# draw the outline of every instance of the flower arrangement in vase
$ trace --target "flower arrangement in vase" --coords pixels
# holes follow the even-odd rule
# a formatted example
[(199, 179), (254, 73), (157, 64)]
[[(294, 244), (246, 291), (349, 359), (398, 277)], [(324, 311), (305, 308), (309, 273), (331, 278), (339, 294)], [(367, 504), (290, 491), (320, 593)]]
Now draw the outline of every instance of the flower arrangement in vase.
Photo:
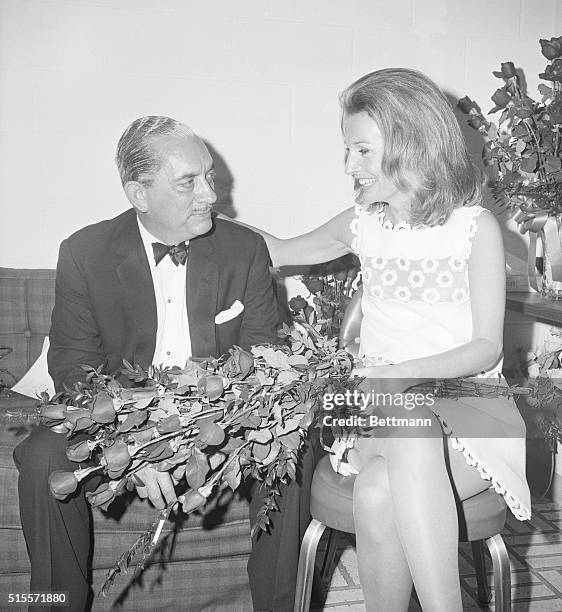
[[(469, 116), (468, 124), (482, 135), (485, 142), (483, 152), (484, 165), (492, 169), (492, 175), (489, 184), (497, 202), (514, 210), (522, 233), (530, 232), (529, 271), (531, 286), (549, 298), (562, 299), (562, 252), (561, 243), (562, 217), (562, 36), (539, 40), (541, 51), (547, 62), (545, 69), (539, 76), (544, 82), (537, 87), (542, 99), (537, 102), (526, 93), (520, 72), (511, 61), (502, 63), (500, 70), (492, 73), (504, 83), (491, 97), (495, 105), (487, 114), (500, 113), (497, 124), (488, 120), (476, 103), (467, 96), (458, 101), (459, 109)], [(535, 265), (537, 240), (542, 241), (543, 253), (542, 283), (537, 283)]]

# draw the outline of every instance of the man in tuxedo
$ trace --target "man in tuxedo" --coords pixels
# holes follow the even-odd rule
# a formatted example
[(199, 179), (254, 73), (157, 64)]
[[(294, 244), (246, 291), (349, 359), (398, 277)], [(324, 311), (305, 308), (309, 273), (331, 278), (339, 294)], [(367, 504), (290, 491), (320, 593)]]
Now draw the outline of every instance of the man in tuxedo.
[[(212, 208), (215, 201), (213, 161), (203, 141), (185, 125), (169, 118), (149, 116), (133, 121), (119, 140), (116, 159), (123, 187), (132, 208), (114, 218), (83, 228), (64, 241), (60, 246), (48, 359), (49, 369), (57, 390), (80, 379), (83, 374), (80, 364), (103, 365), (106, 372), (119, 372), (123, 359), (143, 365), (183, 365), (189, 357), (220, 356), (234, 344), (247, 348), (253, 344), (275, 342), (278, 312), (268, 265), (269, 255), (263, 239), (251, 230), (213, 217)], [(91, 598), (88, 566), (91, 547), (91, 523), (84, 492), (63, 503), (51, 497), (46, 484), (50, 471), (76, 469), (66, 458), (66, 436), (41, 426), (16, 448), (14, 457), (20, 471), (19, 485), (21, 518), (32, 567), (31, 591), (69, 591), (71, 610), (86, 610)], [(282, 493), (280, 513), (275, 514), (273, 530), (254, 541), (248, 570), (255, 610), (283, 611), (292, 609), (299, 538), (308, 518), (308, 490), (301, 496), (301, 486), (294, 482)], [(139, 475), (146, 486), (138, 490), (159, 508), (176, 499), (170, 474), (146, 468)], [(312, 465), (307, 458), (302, 489), (312, 473)], [(260, 506), (260, 494), (253, 497), (253, 515)]]

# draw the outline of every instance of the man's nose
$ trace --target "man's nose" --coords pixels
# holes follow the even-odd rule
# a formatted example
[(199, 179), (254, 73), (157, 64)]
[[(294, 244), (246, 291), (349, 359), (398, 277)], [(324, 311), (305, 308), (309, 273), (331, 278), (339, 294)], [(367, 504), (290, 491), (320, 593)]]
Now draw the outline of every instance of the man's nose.
[(216, 193), (211, 185), (204, 178), (199, 184), (196, 193), (196, 197), (199, 202), (211, 205), (215, 203), (217, 199)]

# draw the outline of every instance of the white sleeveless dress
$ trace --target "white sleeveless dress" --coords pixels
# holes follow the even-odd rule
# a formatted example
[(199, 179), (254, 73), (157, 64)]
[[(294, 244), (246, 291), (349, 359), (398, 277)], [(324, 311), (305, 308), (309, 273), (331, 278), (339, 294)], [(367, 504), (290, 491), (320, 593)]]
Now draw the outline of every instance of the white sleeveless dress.
[[(479, 215), (486, 210), (479, 206), (456, 208), (444, 225), (432, 227), (411, 227), (405, 223), (394, 225), (385, 220), (383, 204), (376, 204), (368, 208), (356, 207), (356, 215), (351, 226), (354, 237), (352, 247), (361, 260), (363, 285), (362, 311), (363, 315), (360, 337), (360, 355), (366, 365), (385, 365), (428, 356), (455, 348), (471, 340), (472, 334), (471, 306), (468, 279), (468, 262)], [(509, 508), (518, 519), (525, 520), (531, 516), (530, 492), (525, 477), (525, 425), (513, 400), (508, 398), (463, 397), (459, 399), (438, 399), (432, 408), (455, 449), (463, 453), (468, 464), (474, 466), (499, 494), (503, 495)], [(494, 379), (493, 384), (503, 384), (500, 361), (487, 372), (473, 373), (478, 377)]]

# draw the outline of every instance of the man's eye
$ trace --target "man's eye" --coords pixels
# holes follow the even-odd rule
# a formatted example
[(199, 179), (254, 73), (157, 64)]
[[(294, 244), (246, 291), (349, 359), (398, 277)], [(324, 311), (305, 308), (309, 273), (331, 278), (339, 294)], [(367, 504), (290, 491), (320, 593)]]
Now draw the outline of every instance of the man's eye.
[(361, 148), (363, 149), (359, 149), (360, 154), (362, 155), (366, 155), (371, 152), (370, 149), (369, 149)]
[(187, 179), (189, 180), (182, 181), (178, 186), (182, 189), (190, 189), (193, 187), (194, 183), (193, 179)]

